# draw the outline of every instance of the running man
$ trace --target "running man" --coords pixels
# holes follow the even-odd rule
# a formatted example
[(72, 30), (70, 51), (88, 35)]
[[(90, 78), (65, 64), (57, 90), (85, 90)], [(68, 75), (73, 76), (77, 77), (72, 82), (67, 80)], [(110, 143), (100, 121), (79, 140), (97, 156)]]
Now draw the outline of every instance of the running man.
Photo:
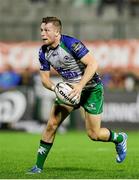
[[(51, 81), (50, 76), (50, 68), (53, 67), (61, 76), (63, 80), (72, 84), (73, 85), (73, 89), (70, 95), (71, 99), (76, 96), (80, 97), (80, 106), (84, 107), (85, 117), (85, 124), (87, 133), (90, 139), (95, 141), (112, 142), (115, 144), (116, 150), (116, 161), (119, 163), (123, 162), (126, 156), (127, 146), (126, 144), (127, 140), (127, 135), (124, 133), (117, 133), (106, 128), (101, 128), (101, 114), (103, 111), (103, 86), (100, 78), (96, 71), (98, 66), (97, 62), (93, 56), (86, 47), (81, 41), (73, 37), (68, 36), (61, 33), (62, 29), (62, 25), (60, 20), (56, 17), (44, 17), (42, 21), (40, 29), (41, 31), (41, 37), (43, 41), (44, 45), (40, 49), (39, 53), (40, 69), (40, 74), (42, 83), (46, 89), (50, 90), (55, 92), (55, 84)], [(64, 120), (75, 108), (61, 103), (57, 98), (53, 105), (47, 125), (42, 134), (38, 151), (36, 164), (30, 169), (28, 173), (32, 174), (41, 173), (43, 169), (44, 163), (51, 148), (53, 144), (57, 130), (60, 125)]]

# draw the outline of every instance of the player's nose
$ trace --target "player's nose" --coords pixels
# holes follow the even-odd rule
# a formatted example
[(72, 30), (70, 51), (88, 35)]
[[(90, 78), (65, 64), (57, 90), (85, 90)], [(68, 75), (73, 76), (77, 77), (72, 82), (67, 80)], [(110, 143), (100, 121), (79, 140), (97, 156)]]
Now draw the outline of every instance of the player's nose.
[(41, 36), (45, 36), (45, 32), (43, 31), (41, 31)]

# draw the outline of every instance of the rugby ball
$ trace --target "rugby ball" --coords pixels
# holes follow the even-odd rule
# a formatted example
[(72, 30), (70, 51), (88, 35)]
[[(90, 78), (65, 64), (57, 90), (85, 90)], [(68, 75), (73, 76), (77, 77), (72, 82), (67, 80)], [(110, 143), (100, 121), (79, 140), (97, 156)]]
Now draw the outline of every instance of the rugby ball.
[(57, 97), (62, 103), (72, 106), (78, 105), (80, 100), (79, 99), (75, 97), (71, 99), (69, 98), (69, 94), (73, 88), (72, 85), (67, 82), (59, 82), (56, 86), (55, 88), (55, 92)]

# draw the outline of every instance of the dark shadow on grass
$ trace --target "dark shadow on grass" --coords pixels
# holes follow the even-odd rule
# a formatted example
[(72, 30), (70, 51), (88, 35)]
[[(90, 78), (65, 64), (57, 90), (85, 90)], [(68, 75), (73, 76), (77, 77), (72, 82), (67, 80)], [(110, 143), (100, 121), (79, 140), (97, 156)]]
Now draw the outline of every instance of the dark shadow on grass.
[(85, 168), (71, 167), (48, 167), (45, 169), (43, 170), (52, 171), (91, 171), (95, 169), (91, 168)]
[[(52, 172), (57, 171), (88, 171), (89, 172), (93, 171), (96, 172), (94, 171), (99, 172), (100, 170), (100, 172), (104, 171), (108, 171), (108, 169), (104, 170), (104, 168), (102, 169), (86, 168), (85, 166), (85, 168), (79, 167), (48, 167), (43, 170), (45, 171), (54, 171)], [(116, 172), (114, 171), (119, 172), (123, 172), (126, 170), (122, 169), (118, 169), (120, 170), (115, 169), (117, 170), (111, 169), (109, 169), (109, 171), (113, 172), (111, 171)]]
[[(48, 176), (49, 178), (58, 179), (56, 178), (65, 179), (73, 179), (71, 178), (78, 179), (91, 179), (95, 177), (96, 178), (100, 178), (105, 179), (103, 178), (109, 179), (116, 178), (120, 178), (121, 175), (125, 173), (125, 170), (123, 169), (118, 169), (120, 170), (114, 169), (104, 169), (104, 167), (99, 169), (95, 168), (79, 167), (49, 167), (45, 169), (44, 170), (44, 174), (45, 172), (49, 174)], [(109, 171), (110, 173), (107, 172)]]
[(37, 179), (70, 179), (91, 179), (95, 178), (96, 179), (108, 179), (119, 178), (118, 174), (123, 173), (125, 173), (126, 172), (122, 169), (117, 170), (119, 171), (113, 169), (109, 169), (110, 173), (111, 172), (109, 175), (107, 167), (104, 171), (104, 168), (97, 169), (86, 167), (47, 167), (43, 170), (42, 174), (37, 174), (30, 177), (32, 179), (33, 179), (37, 177)]

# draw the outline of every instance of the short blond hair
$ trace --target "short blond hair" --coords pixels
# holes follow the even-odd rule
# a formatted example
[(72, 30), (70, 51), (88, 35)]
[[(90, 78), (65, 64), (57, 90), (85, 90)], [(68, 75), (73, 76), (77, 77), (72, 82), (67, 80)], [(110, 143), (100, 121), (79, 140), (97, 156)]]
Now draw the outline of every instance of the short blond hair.
[(42, 19), (42, 23), (47, 23), (45, 24), (50, 23), (54, 23), (52, 24), (58, 28), (60, 33), (61, 33), (62, 29), (62, 25), (61, 20), (56, 17), (43, 17)]

